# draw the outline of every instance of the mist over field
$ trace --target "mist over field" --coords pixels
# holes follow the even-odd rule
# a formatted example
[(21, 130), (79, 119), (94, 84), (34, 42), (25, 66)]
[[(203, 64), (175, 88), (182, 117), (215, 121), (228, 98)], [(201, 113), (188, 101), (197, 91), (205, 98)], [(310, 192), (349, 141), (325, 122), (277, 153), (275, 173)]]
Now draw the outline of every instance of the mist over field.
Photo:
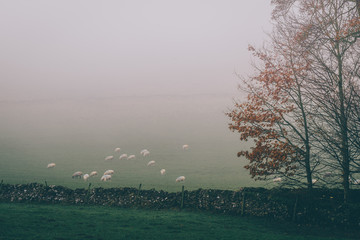
[[(182, 183), (174, 183), (178, 176), (186, 176), (186, 188), (213, 188), (234, 189), (244, 186), (263, 185), (252, 180), (243, 168), (244, 160), (237, 158), (236, 153), (247, 146), (240, 142), (237, 135), (230, 132), (227, 127), (228, 121), (224, 113), (233, 104), (232, 99), (243, 97), (237, 90), (238, 79), (235, 72), (245, 76), (250, 73), (250, 54), (247, 50), (249, 44), (261, 45), (266, 36), (265, 32), (270, 29), (270, 3), (264, 0), (244, 3), (232, 0), (225, 3), (218, 1), (167, 1), (163, 0), (147, 1), (50, 1), (38, 0), (30, 1), (1, 1), (0, 6), (0, 36), (2, 40), (0, 47), (0, 178), (9, 183), (45, 182), (73, 187), (84, 187), (89, 184), (81, 179), (75, 180), (70, 177), (76, 171), (87, 173), (98, 171), (99, 175), (89, 180), (93, 185), (107, 187), (122, 186), (137, 187), (141, 182), (144, 188), (154, 188), (168, 190), (178, 190)], [(115, 171), (111, 182), (102, 183), (99, 178), (108, 168)], [(123, 153), (136, 155), (136, 159), (130, 161), (117, 159)], [(151, 152), (146, 159), (140, 156), (140, 151), (145, 148)], [(46, 169), (47, 163), (56, 163), (56, 168)], [(145, 166), (151, 160), (157, 161), (154, 167)], [(104, 157), (114, 155), (114, 160), (105, 162)], [(190, 146), (186, 152), (181, 148), (184, 143)], [(166, 175), (160, 176), (160, 168), (166, 169)], [(115, 147), (120, 147), (122, 152), (114, 153)]]
[(95, 239), (201, 239), (208, 235), (212, 239), (283, 239), (348, 239), (359, 237), (360, 215), (360, 120), (360, 57), (360, 1), (326, 0), (303, 1), (265, 0), (248, 1), (230, 0), (103, 0), (13, 0), (0, 2), (0, 222), (5, 231), (0, 231), (0, 239)]
[[(72, 100), (1, 102), (0, 113), (3, 117), (0, 126), (0, 147), (0, 175), (3, 180), (10, 183), (38, 182), (75, 187), (86, 187), (90, 181), (94, 186), (113, 187), (137, 187), (141, 182), (144, 188), (153, 188), (174, 191), (181, 189), (182, 183), (174, 183), (178, 176), (186, 176), (185, 186), (189, 189), (206, 188), (236, 189), (243, 186), (254, 186), (255, 184), (243, 167), (245, 161), (236, 157), (237, 151), (246, 148), (238, 139), (238, 135), (232, 133), (227, 129), (226, 107), (232, 105), (232, 99), (222, 95), (189, 95), (187, 96), (154, 96)], [(72, 174), (76, 171), (87, 173), (98, 170), (99, 174), (86, 182), (82, 179), (71, 179)], [(101, 174), (111, 168), (115, 171), (111, 182), (100, 182)], [(135, 154), (136, 158), (132, 160), (118, 160), (122, 153)], [(150, 151), (150, 155), (145, 157), (140, 155), (140, 151), (145, 148)], [(47, 163), (56, 162), (56, 168), (46, 169)], [(112, 154), (115, 159), (108, 161), (103, 159)], [(146, 166), (150, 160), (155, 160), (155, 166)], [(160, 173), (161, 168), (166, 168), (166, 173), (163, 177)], [(184, 144), (190, 145), (188, 150), (181, 149)], [(113, 152), (116, 147), (122, 148), (119, 153)]]

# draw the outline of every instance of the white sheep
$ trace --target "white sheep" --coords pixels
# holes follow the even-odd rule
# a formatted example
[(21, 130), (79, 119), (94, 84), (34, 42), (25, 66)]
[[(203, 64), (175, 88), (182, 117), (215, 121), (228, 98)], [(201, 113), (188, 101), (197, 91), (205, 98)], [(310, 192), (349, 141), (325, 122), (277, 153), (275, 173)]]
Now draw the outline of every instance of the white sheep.
[(47, 166), (47, 168), (53, 168), (57, 165), (54, 163), (49, 163)]
[(161, 175), (164, 175), (166, 171), (165, 169), (161, 169), (160, 171)]
[(122, 149), (118, 147), (114, 149), (114, 152), (120, 152), (121, 150)]
[(189, 146), (189, 145), (186, 144), (181, 147), (185, 150), (188, 150)]
[(105, 156), (105, 161), (111, 160), (115, 157), (113, 156), (107, 156), (106, 158)]
[(180, 176), (174, 181), (179, 182), (185, 181), (185, 176)]
[(79, 171), (75, 172), (72, 176), (72, 178), (81, 178), (83, 174), (81, 171)]
[(113, 175), (114, 174), (114, 170), (109, 170), (105, 171), (103, 175)]
[(147, 165), (148, 166), (154, 166), (155, 165), (155, 161), (149, 161)]
[(144, 152), (148, 152), (148, 150), (146, 149), (144, 149), (140, 151), (140, 153), (142, 156)]
[(121, 156), (120, 154), (119, 160), (125, 159), (129, 156), (126, 154), (122, 154)]
[(319, 180), (316, 179), (312, 179), (312, 184), (314, 184)]
[(113, 176), (109, 175), (103, 175), (100, 180), (103, 181), (107, 181), (111, 180), (111, 177)]
[(281, 177), (277, 177), (273, 179), (273, 181), (274, 183), (278, 182), (282, 182), (282, 178)]
[(87, 182), (87, 179), (91, 176), (88, 174), (84, 174), (83, 178), (85, 182), (86, 180)]
[(135, 159), (135, 155), (131, 155), (129, 156), (128, 156), (127, 160)]
[(99, 174), (98, 173), (97, 171), (96, 171), (92, 171), (89, 176), (91, 177)]
[(145, 157), (149, 155), (151, 153), (149, 151), (145, 151), (145, 153), (144, 151), (142, 155)]

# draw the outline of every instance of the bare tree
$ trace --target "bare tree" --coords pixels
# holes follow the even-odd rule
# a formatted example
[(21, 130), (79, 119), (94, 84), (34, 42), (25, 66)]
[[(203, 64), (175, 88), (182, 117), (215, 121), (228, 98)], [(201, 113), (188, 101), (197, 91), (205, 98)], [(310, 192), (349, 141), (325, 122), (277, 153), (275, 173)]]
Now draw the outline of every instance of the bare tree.
[(232, 121), (229, 126), (231, 130), (239, 132), (241, 140), (253, 139), (255, 144), (251, 151), (240, 151), (237, 155), (246, 157), (249, 161), (248, 168), (252, 176), (261, 179), (274, 174), (281, 174), (291, 180), (300, 182), (306, 180), (307, 188), (312, 189), (314, 173), (317, 179), (327, 182), (324, 176), (340, 176), (339, 181), (332, 177), (333, 184), (341, 184), (344, 190), (344, 202), (348, 200), (352, 174), (359, 173), (360, 132), (360, 78), (359, 74), (360, 62), (360, 0), (272, 0), (275, 7), (273, 12), (274, 30), (271, 36), (271, 44), (261, 51), (256, 51), (252, 48), (261, 63), (255, 76), (243, 80), (243, 87), (248, 93), (248, 100), (242, 103), (236, 103), (233, 110), (227, 114)]
[(344, 201), (347, 201), (349, 193), (349, 180), (352, 170), (351, 166), (357, 166), (356, 154), (359, 150), (356, 138), (359, 123), (356, 112), (358, 104), (359, 74), (359, 43), (360, 32), (359, 1), (329, 0), (294, 0), (290, 1), (272, 0), (275, 5), (274, 18), (277, 25), (284, 29), (297, 29), (294, 45), (297, 49), (298, 53), (310, 67), (307, 72), (306, 86), (306, 97), (312, 101), (314, 108), (311, 125), (315, 134), (316, 142), (315, 146), (325, 154), (321, 155), (326, 157), (328, 167), (340, 170), (344, 192)]

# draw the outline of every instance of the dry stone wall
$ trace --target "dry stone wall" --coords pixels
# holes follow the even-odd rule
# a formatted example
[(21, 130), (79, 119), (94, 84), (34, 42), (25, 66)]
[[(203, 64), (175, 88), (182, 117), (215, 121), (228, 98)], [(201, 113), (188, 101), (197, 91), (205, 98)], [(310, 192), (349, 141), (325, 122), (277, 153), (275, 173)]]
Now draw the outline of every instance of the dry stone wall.
[(0, 201), (9, 202), (47, 203), (58, 204), (75, 204), (79, 205), (83, 204), (124, 207), (137, 207), (155, 209), (179, 209), (183, 199), (183, 207), (187, 209), (195, 209), (229, 214), (264, 217), (272, 219), (276, 219), (289, 220), (304, 224), (312, 224), (323, 225), (327, 224), (342, 225), (360, 227), (360, 190), (352, 190), (351, 194), (353, 203), (344, 205), (342, 202), (342, 191), (335, 189), (315, 189), (310, 195), (305, 189), (275, 189), (253, 188), (243, 188), (236, 191), (205, 189), (200, 189), (193, 191), (188, 191), (173, 193), (163, 191), (151, 190), (139, 190), (135, 188), (115, 188), (71, 189), (60, 186), (47, 186), (36, 183), (30, 184), (15, 184), (17, 185), (3, 184), (0, 185)]

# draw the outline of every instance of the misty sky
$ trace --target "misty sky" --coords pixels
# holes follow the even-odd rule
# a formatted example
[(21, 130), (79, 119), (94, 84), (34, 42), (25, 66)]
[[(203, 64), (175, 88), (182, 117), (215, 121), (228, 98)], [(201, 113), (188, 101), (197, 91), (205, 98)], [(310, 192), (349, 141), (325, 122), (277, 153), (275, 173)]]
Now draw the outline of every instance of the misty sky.
[(248, 43), (260, 47), (271, 27), (269, 22), (271, 9), (270, 0), (243, 1), (235, 0), (192, 0), (130, 0), (126, 1), (60, 0), (56, 1), (2, 0), (0, 4), (0, 100), (26, 100), (30, 99), (108, 97), (133, 95), (182, 94), (225, 94), (234, 95), (239, 81), (234, 74), (234, 70), (241, 74), (250, 73), (250, 55), (247, 50)]

